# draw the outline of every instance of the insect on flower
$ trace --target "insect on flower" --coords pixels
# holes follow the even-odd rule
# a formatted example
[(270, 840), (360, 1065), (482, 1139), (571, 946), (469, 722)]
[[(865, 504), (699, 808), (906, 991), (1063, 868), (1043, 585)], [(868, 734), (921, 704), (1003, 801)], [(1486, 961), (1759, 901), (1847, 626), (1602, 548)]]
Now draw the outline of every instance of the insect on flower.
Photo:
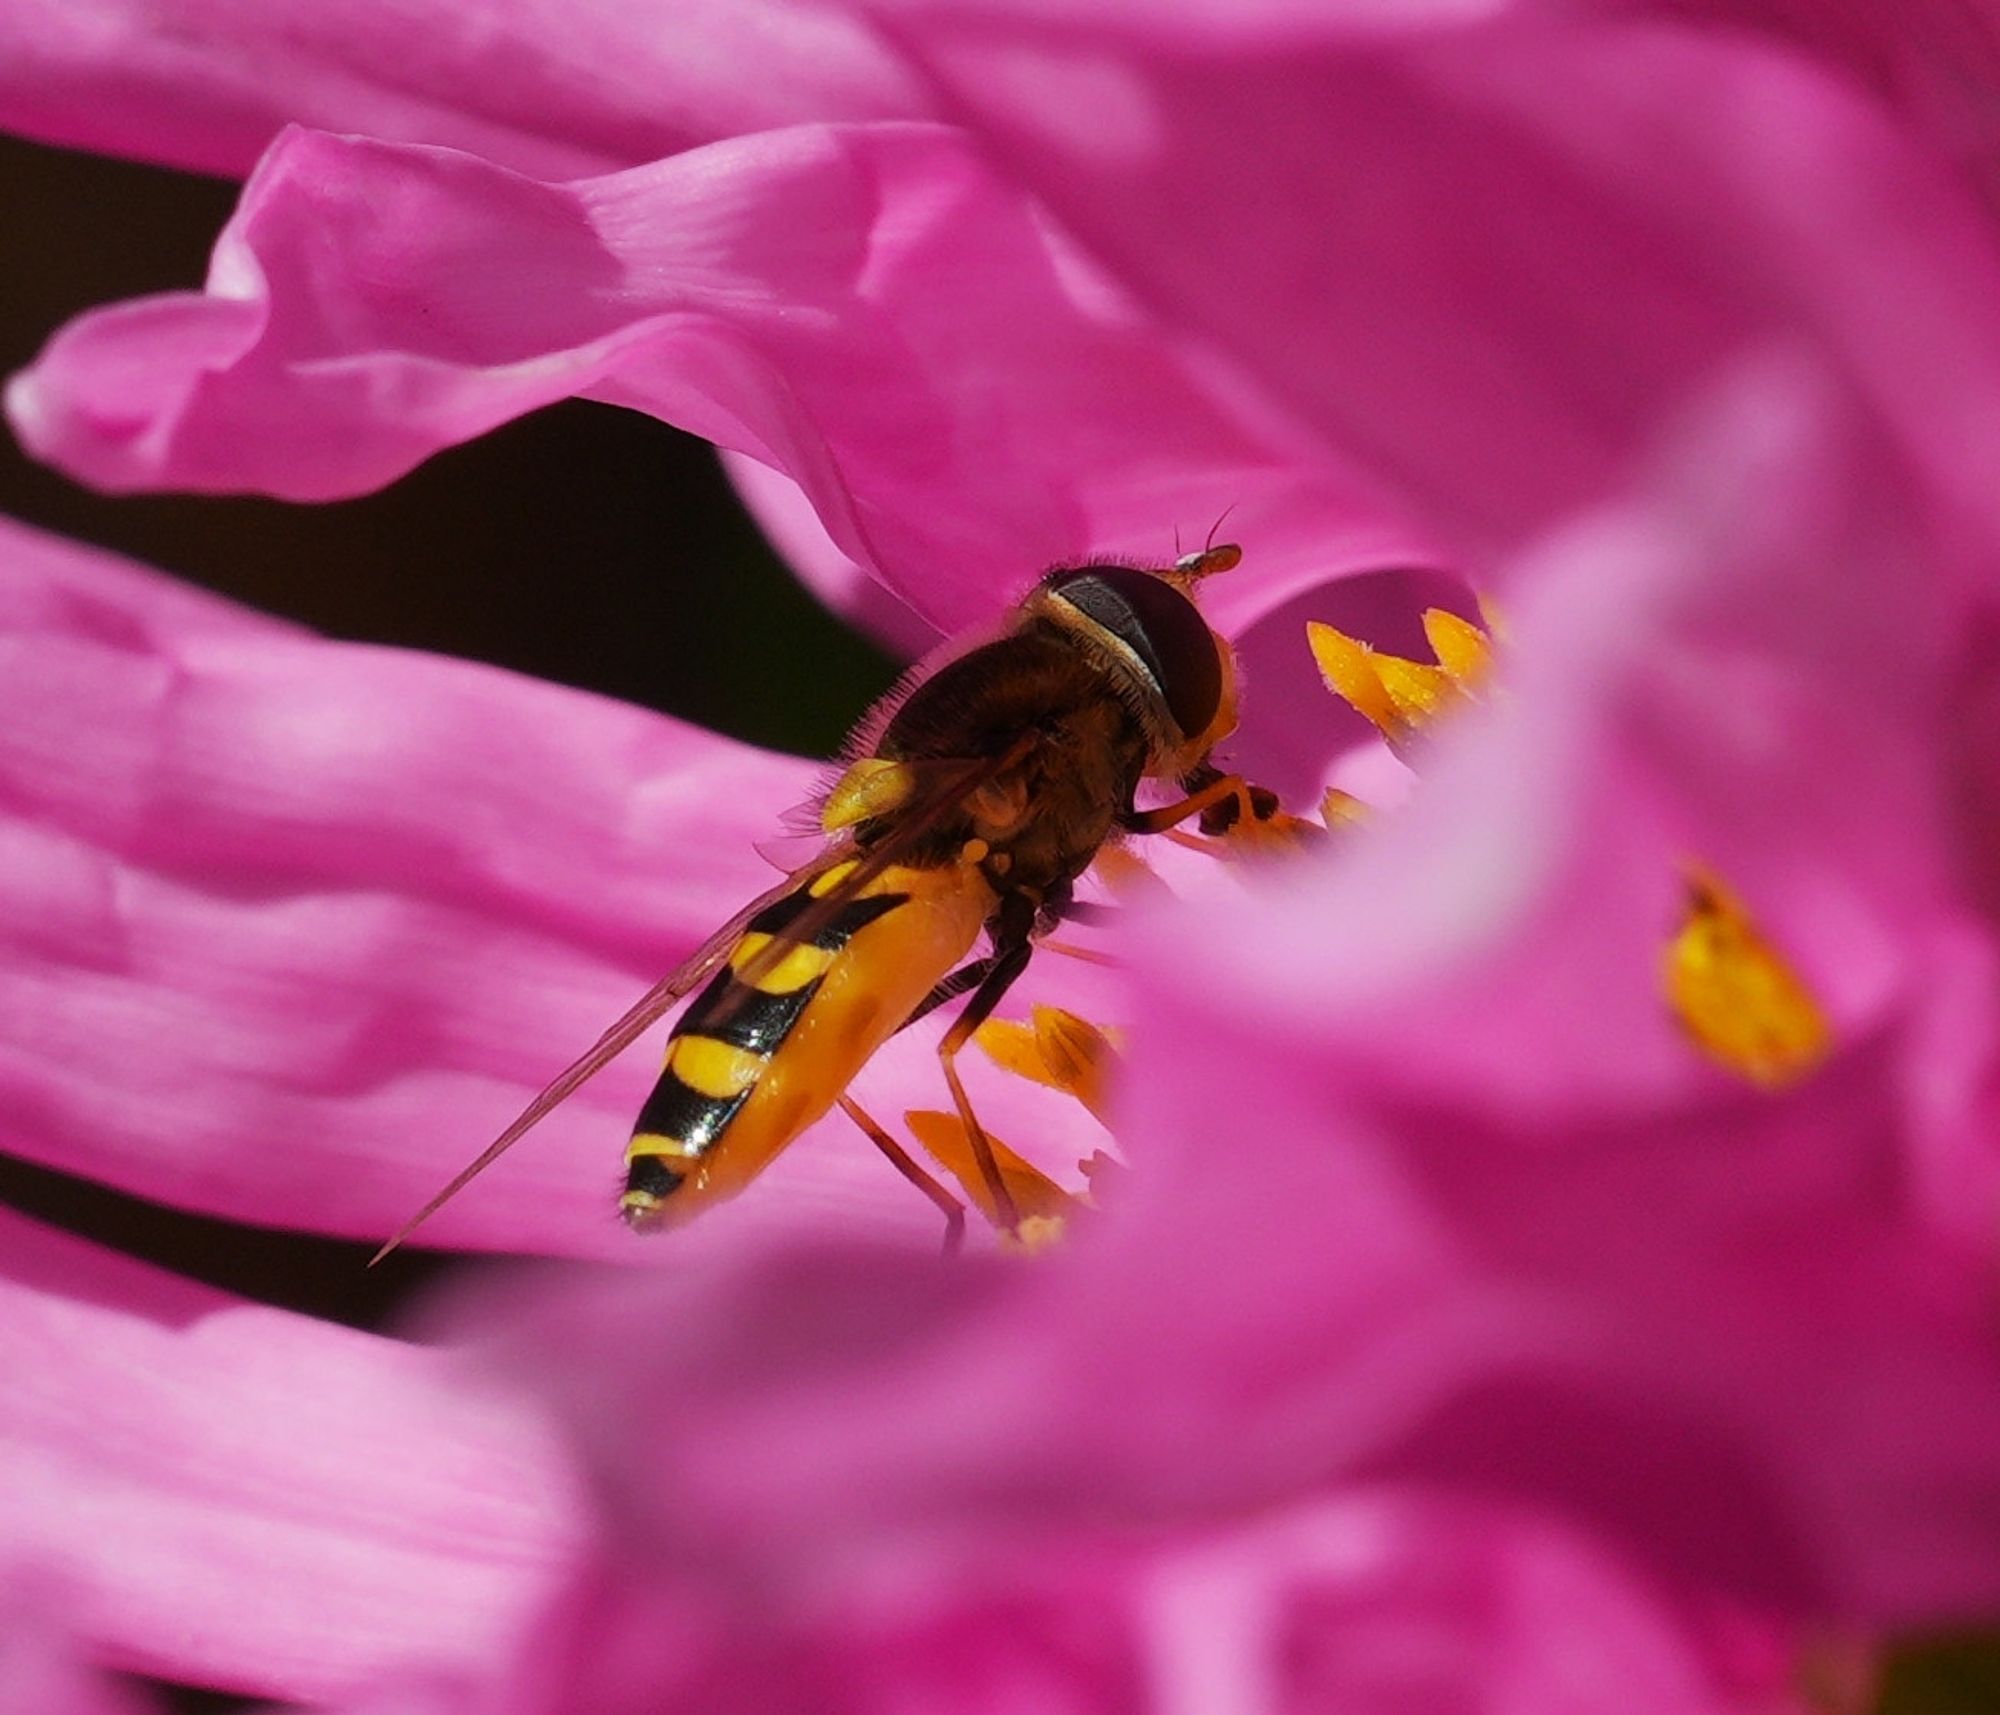
[[(702, 987), (671, 1033), (664, 1068), (630, 1138), (622, 1215), (638, 1231), (675, 1225), (742, 1188), (808, 1126), (838, 1103), (902, 1173), (945, 1213), (948, 1247), (962, 1237), (963, 1205), (845, 1093), (854, 1076), (888, 1038), (952, 999), (971, 995), (937, 1050), (944, 1077), (1001, 1227), (1013, 1231), (1019, 1211), (957, 1072), (956, 1057), (1028, 964), (1037, 941), (1060, 922), (1088, 915), (1072, 886), (1104, 845), (1127, 834), (1164, 833), (1195, 817), (1211, 833), (1274, 816), (1275, 797), (1210, 764), (1212, 749), (1237, 726), (1234, 653), (1201, 616), (1192, 595), (1199, 580), (1237, 565), (1241, 549), (1224, 543), (1182, 557), (1165, 569), (1096, 562), (1048, 572), (1012, 612), (1001, 635), (958, 651), (888, 696), (849, 739), (847, 766), (820, 806), (823, 851), (734, 918), (632, 1008), (381, 1249), (381, 1257), (680, 1000)], [(1135, 797), (1147, 778), (1178, 784), (1177, 801), (1141, 810)]]

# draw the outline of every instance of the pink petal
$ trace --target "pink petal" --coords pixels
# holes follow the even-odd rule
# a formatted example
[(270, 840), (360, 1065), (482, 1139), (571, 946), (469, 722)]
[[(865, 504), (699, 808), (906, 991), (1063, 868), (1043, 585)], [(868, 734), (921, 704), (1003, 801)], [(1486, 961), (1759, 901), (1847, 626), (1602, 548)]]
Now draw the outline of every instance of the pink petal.
[[(1953, 677), (1952, 597), (1896, 464), (1811, 368), (1780, 359), (1748, 366), (1683, 421), (1643, 492), (1568, 523), (1510, 570), (1524, 597), (1510, 612), (1504, 694), (1429, 755), (1425, 790), (1407, 812), (1314, 885), (1201, 919), (1177, 936), (1175, 960), (1208, 968), (1234, 1004), (1316, 1021), (1362, 1004), (1383, 1073), (1404, 1066), (1425, 1087), (1446, 1071), (1489, 1096), (1546, 1107), (1676, 1097), (1698, 1072), (1660, 999), (1659, 958), (1692, 862), (1717, 869), (1822, 996), (1846, 1040), (1863, 1039), (1897, 1009), (1921, 1004), (1940, 941), (1967, 929), (1950, 811), (1934, 761), (1951, 741), (1943, 706), (1920, 690)], [(1595, 1049), (1581, 1064), (1547, 1051), (1586, 1019)], [(1300, 918), (1324, 926), (1317, 957), (1295, 956)], [(1528, 988), (1516, 962), (1528, 950), (1541, 966)]]
[(1991, 530), (2000, 429), (1989, 403), (2000, 387), (2000, 269), (1991, 224), (1946, 169), (1843, 83), (1739, 35), (1513, 11), (1465, 26), (1423, 16), (1400, 28), (1375, 9), (1323, 9), (1280, 33), (1183, 41), (1119, 7), (1083, 20), (1074, 10), (915, 8), (896, 28), (992, 149), (1164, 322), (1223, 347), (1318, 440), (1403, 481), (1433, 523), (1478, 546), (1510, 541), (1606, 488), (1698, 377), (1750, 345), (1804, 338), (1835, 357), (1921, 459), (1951, 503)]
[(1670, 0), (1655, 11), (1757, 30), (1801, 48), (1861, 81), (1895, 109), (1901, 121), (1943, 152), (1957, 159), (1991, 207), (2000, 208), (2000, 129), (1996, 129), (1992, 96), (2000, 86), (2000, 28), (1989, 6), (1947, 0), (1901, 5), (1891, 14), (1863, 4), (1822, 4), (1815, 0)]
[(14, 1715), (148, 1715), (159, 1705), (130, 1684), (120, 1682), (88, 1660), (58, 1616), (61, 1604), (55, 1591), (26, 1572), (0, 1576), (0, 1708)]
[[(1074, 1516), (1149, 1528), (1267, 1504), (1368, 1471), (1472, 1484), (1587, 1519), (1678, 1580), (1815, 1623), (1950, 1624), (2000, 1605), (2000, 1354), (1991, 1328), (1991, 1207), (1981, 1249), (1939, 1231), (1911, 1180), (1933, 1112), (1909, 1095), (1902, 1044), (1926, 1028), (1930, 937), (1980, 932), (1950, 896), (1937, 850), (1934, 704), (1892, 692), (1944, 679), (1950, 636), (1930, 616), (1948, 579), (1922, 562), (1924, 510), (1905, 505), (1901, 473), (1814, 372), (1786, 362), (1749, 368), (1692, 420), (1649, 486), (1539, 547), (1507, 697), (1448, 744), (1418, 800), (1348, 861), (1264, 895), (1211, 899), (1159, 919), (1130, 985), (1133, 1053), (1123, 1140), (1136, 1169), (1106, 1221), (1033, 1269), (926, 1266), (858, 1247), (736, 1257), (717, 1274), (611, 1286), (583, 1312), (544, 1308), (530, 1373), (576, 1366), (562, 1394), (589, 1462), (631, 1526), (724, 1573), (840, 1557), (856, 1544), (965, 1543), (985, 1531), (1050, 1532)], [(1781, 940), (1824, 960), (1841, 1052), (1784, 1096), (1737, 1085), (1674, 1038), (1657, 983), (1678, 861), (1690, 850), (1738, 876)], [(679, 1337), (642, 1366), (622, 1331), (672, 1316)], [(1753, 741), (1774, 710), (1797, 722), (1801, 748)]]
[(622, 0), (484, 0), (474, 12), (442, 0), (335, 0), (309, 5), (212, 0), (80, 0), (54, 8), (17, 0), (0, 9), (0, 126), (41, 140), (239, 178), (285, 124), (297, 122), (403, 142), (454, 146), (525, 171), (565, 178), (627, 166), (713, 140), (806, 120), (910, 118), (922, 114), (924, 98), (867, 25), (841, 8), (799, 0), (697, 5), (681, 0), (668, 12)]
[(2, 1213), (5, 1265), (0, 1281), (0, 1358), (11, 1381), (0, 1397), (0, 1498), (9, 1553), (48, 1579), (70, 1630), (108, 1663), (165, 1677), (279, 1696), (317, 1698), (354, 1690), (376, 1677), (480, 1656), (500, 1647), (562, 1571), (578, 1541), (566, 1473), (543, 1437), (517, 1410), (455, 1381), (442, 1355), (227, 1298)]
[[(1894, 487), (1896, 465), (1843, 427), (1829, 396), (1785, 368), (1753, 372), (1689, 430), (1703, 476), (1670, 478), (1645, 509), (1574, 526), (1542, 554), (1511, 650), (1513, 707), (1441, 760), (1417, 803), (1324, 883), (1175, 928), (1155, 949), (1153, 1034), (1135, 1041), (1133, 1124), (1165, 1171), (1142, 1179), (1098, 1264), (1153, 1269), (1146, 1315), (1229, 1354), (1227, 1377), (1152, 1353), (1119, 1392), (1129, 1414), (1139, 1376), (1200, 1375), (1200, 1396), (1165, 1381), (1167, 1422), (1214, 1409), (1246, 1468), (1256, 1462), (1226, 1401), (1258, 1398), (1282, 1449), (1387, 1435), (1392, 1466), (1484, 1480), (1584, 1507), (1676, 1568), (1807, 1609), (1907, 1620), (1966, 1616), (2000, 1599), (2000, 1357), (1990, 1327), (1992, 1152), (1983, 1179), (1987, 1236), (1975, 1250), (1940, 1243), (1918, 1175), (1937, 1096), (1910, 1102), (1897, 1054), (1939, 1026), (1932, 960), (1945, 939), (1978, 932), (1949, 891), (1937, 797), (1940, 710), (1909, 689), (1948, 677), (1937, 585)], [(1677, 862), (1688, 853), (1717, 862), (1826, 995), (1846, 1052), (1788, 1097), (1735, 1092), (1672, 1037), (1656, 975)], [(1362, 1237), (1432, 1264), (1432, 1280), (1499, 1320), (1464, 1398), (1426, 1411), (1408, 1385), (1463, 1357), (1415, 1285), (1358, 1271), (1314, 1254)], [(1308, 1404), (1311, 1348), (1375, 1305), (1378, 1336), (1346, 1359), (1374, 1372), (1375, 1397)], [(1253, 1122), (1214, 1102), (1203, 1056), (1260, 1096)], [(1331, 1230), (1290, 1230), (1273, 1212), (1310, 1207)], [(1128, 1325), (1081, 1365), (1134, 1347)], [(1966, 1079), (1962, 1098), (1990, 1113), (1990, 1085)], [(1193, 965), (1217, 980), (1175, 987), (1167, 974)], [(1212, 1171), (1217, 1159), (1259, 1162), (1238, 1180)], [(1982, 1027), (1991, 1059), (1991, 1007), (1952, 1021)], [(1200, 1271), (1160, 1266), (1200, 1248)]]
[[(666, 1709), (1047, 1711), (1396, 1711), (1411, 1715), (1478, 1715), (1530, 1709), (1553, 1715), (1718, 1713), (1726, 1704), (1696, 1635), (1656, 1592), (1603, 1552), (1545, 1523), (1500, 1509), (1392, 1492), (1361, 1492), (1247, 1525), (1226, 1523), (1185, 1538), (1122, 1545), (1082, 1525), (1056, 1542), (993, 1543), (979, 1556), (793, 1566), (794, 1584), (778, 1599), (677, 1579), (641, 1552), (618, 1557), (578, 1585), (504, 1672), (520, 1715), (584, 1706), (611, 1715)], [(1770, 1715), (1798, 1708), (1777, 1683), (1761, 1685)]]
[(462, 156), (294, 133), (273, 148), (219, 245), (207, 296), (168, 296), (92, 314), (62, 333), (7, 393), (12, 420), (30, 449), (103, 488), (255, 489), (302, 500), (350, 493), (388, 481), (435, 450), (554, 399), (580, 394), (651, 412), (787, 474), (805, 493), (839, 551), (878, 575), (942, 632), (984, 621), (1043, 566), (1095, 550), (1168, 557), (1176, 530), (1196, 540), (1234, 503), (1228, 528), (1254, 544), (1250, 571), (1216, 594), (1227, 625), (1353, 567), (1425, 561), (1422, 540), (1351, 475), (1327, 462), (1302, 470), (1206, 394), (1147, 322), (1130, 311), (952, 132), (908, 125), (864, 130), (805, 128), (736, 141), (617, 176), (562, 187), (540, 184)]
[(780, 472), (745, 456), (723, 453), (723, 465), (737, 493), (765, 536), (795, 573), (828, 608), (905, 659), (915, 661), (937, 645), (941, 635), (914, 610), (886, 590), (833, 542), (800, 485)]
[[(817, 770), (642, 711), (462, 662), (327, 642), (188, 591), (152, 573), (0, 522), (0, 678), (9, 712), (0, 732), (0, 1148), (162, 1201), (245, 1220), (365, 1237), (385, 1237), (656, 978), (776, 878), (752, 849), (810, 789)], [(600, 1079), (435, 1224), (441, 1243), (633, 1254), (610, 1212), (618, 1155), (651, 1073), (636, 1054)], [(836, 1127), (829, 1147), (794, 1150), (758, 1207), (779, 1220), (881, 1208), (886, 1230), (935, 1235), (861, 1140)]]

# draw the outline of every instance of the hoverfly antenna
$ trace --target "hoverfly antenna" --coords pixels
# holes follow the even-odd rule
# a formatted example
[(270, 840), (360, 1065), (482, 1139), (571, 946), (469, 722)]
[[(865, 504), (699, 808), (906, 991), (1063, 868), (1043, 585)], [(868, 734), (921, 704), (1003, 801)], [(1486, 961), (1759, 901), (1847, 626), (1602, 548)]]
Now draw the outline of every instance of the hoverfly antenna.
[(1204, 547), (1201, 551), (1183, 555), (1175, 561), (1168, 575), (1177, 582), (1188, 583), (1231, 570), (1242, 561), (1242, 549), (1238, 544), (1224, 543)]
[(1240, 563), (1242, 552), (1240, 546), (1232, 543), (1216, 544), (1215, 537), (1237, 504), (1233, 501), (1217, 518), (1207, 533), (1202, 551), (1181, 554), (1178, 526), (1175, 530), (1176, 558), (1170, 572), (1176, 580), (1189, 582), (1230, 570)]

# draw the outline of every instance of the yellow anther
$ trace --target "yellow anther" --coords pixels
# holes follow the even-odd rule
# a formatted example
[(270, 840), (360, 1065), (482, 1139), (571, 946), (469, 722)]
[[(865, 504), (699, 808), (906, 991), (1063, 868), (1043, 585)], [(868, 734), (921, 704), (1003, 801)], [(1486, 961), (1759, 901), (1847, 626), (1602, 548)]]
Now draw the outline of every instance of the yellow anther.
[(1307, 625), (1308, 644), (1328, 688), (1386, 733), (1397, 720), (1394, 705), (1376, 670), (1374, 650), (1330, 625), (1310, 620)]
[[(921, 1146), (958, 1182), (967, 1195), (989, 1220), (997, 1221), (997, 1212), (964, 1126), (956, 1113), (912, 1110), (904, 1119)], [(1059, 1224), (1078, 1208), (1089, 1208), (1088, 1200), (1064, 1189), (989, 1133), (989, 1143), (1022, 1225), (1034, 1219), (1054, 1220)]]
[(1109, 1088), (1119, 1061), (1113, 1035), (1070, 1011), (1039, 1004), (1033, 1009), (1032, 1024), (991, 1018), (975, 1032), (975, 1041), (1003, 1069), (1077, 1097), (1101, 1123), (1109, 1125)]
[(1442, 669), (1388, 654), (1377, 654), (1373, 661), (1375, 672), (1393, 707), (1396, 726), (1403, 732), (1415, 732), (1429, 723), (1441, 711), (1464, 694), (1455, 680)]
[(1327, 624), (1307, 622), (1309, 644), (1327, 687), (1371, 721), (1391, 742), (1405, 741), (1480, 686), (1491, 667), (1491, 641), (1477, 626), (1443, 609), (1429, 609), (1422, 616), (1427, 637), (1438, 660), (1435, 665), (1381, 652)]
[(1322, 798), (1320, 806), (1321, 821), (1330, 831), (1361, 824), (1372, 814), (1370, 807), (1363, 801), (1339, 788), (1328, 788)]
[(1667, 946), (1663, 979), (1670, 1009), (1696, 1045), (1722, 1065), (1767, 1088), (1782, 1088), (1807, 1074), (1826, 1056), (1831, 1042), (1830, 1026), (1807, 986), (1779, 952), (1761, 935), (1742, 903), (1712, 875), (1700, 870), (1690, 872), (1684, 921)]
[(1043, 1059), (1031, 1024), (1014, 1020), (991, 1018), (978, 1027), (973, 1039), (1002, 1069), (1041, 1084), (1059, 1087), (1055, 1077)]
[(1170, 892), (1166, 884), (1153, 868), (1124, 845), (1107, 845), (1100, 848), (1092, 860), (1092, 870), (1108, 891), (1123, 901), (1159, 897)]
[(1063, 1215), (1036, 1215), (1023, 1217), (1011, 1233), (1000, 1234), (1000, 1248), (1004, 1252), (1029, 1258), (1061, 1246), (1067, 1236), (1067, 1217)]
[(1469, 689), (1476, 689), (1490, 671), (1492, 659), (1491, 639), (1480, 627), (1447, 610), (1432, 608), (1423, 612), (1422, 621), (1426, 636), (1440, 667), (1450, 678)]

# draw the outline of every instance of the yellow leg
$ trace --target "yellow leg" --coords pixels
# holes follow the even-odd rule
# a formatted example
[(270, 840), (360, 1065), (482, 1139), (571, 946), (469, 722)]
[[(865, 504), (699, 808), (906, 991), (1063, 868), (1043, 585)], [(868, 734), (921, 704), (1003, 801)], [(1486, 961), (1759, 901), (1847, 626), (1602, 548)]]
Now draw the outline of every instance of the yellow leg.
[(1233, 797), (1236, 801), (1236, 817), (1246, 822), (1257, 818), (1254, 788), (1239, 775), (1228, 774), (1217, 777), (1179, 802), (1147, 811), (1135, 812), (1124, 820), (1123, 825), (1130, 831), (1143, 834), (1163, 833)]

